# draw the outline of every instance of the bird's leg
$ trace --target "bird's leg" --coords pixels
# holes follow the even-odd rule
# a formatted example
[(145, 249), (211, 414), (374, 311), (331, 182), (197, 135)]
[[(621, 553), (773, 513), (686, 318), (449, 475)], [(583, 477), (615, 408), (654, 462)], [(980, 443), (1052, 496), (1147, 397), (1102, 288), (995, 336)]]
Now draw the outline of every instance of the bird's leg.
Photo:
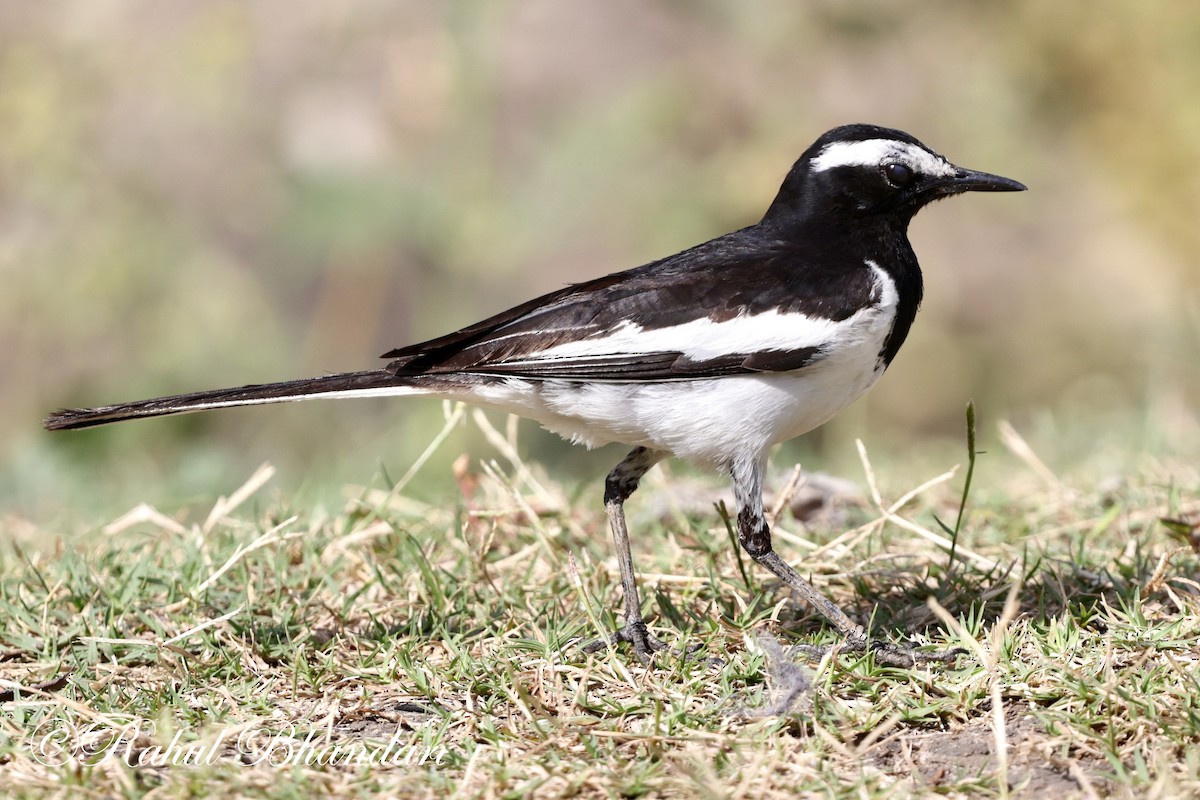
[(591, 653), (604, 649), (611, 643), (628, 642), (632, 644), (636, 655), (644, 663), (648, 663), (653, 652), (667, 648), (664, 643), (649, 634), (640, 609), (640, 600), (636, 584), (629, 537), (622, 504), (637, 488), (642, 477), (655, 464), (664, 457), (663, 453), (637, 446), (606, 477), (604, 498), (606, 511), (616, 549), (624, 595), (624, 625), (608, 639), (599, 639), (583, 645), (584, 652)]
[[(951, 662), (966, 650), (958, 648), (930, 653), (925, 653), (884, 642), (870, 640), (866, 631), (852, 620), (835, 604), (804, 579), (773, 550), (769, 527), (764, 514), (762, 499), (762, 485), (766, 457), (747, 461), (734, 461), (730, 468), (738, 511), (737, 519), (739, 542), (743, 548), (755, 561), (768, 569), (831, 622), (846, 639), (845, 648), (855, 651), (873, 650), (877, 661), (894, 666), (910, 666), (925, 662)], [(805, 647), (804, 651), (811, 655), (821, 655), (830, 648)]]

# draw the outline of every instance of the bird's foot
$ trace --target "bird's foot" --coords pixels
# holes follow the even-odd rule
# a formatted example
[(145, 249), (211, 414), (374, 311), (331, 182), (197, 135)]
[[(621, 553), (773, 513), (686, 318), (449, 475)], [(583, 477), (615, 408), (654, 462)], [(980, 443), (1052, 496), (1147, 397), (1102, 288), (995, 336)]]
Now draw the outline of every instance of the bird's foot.
[(831, 651), (843, 651), (853, 653), (864, 653), (869, 650), (874, 656), (877, 663), (899, 667), (911, 667), (921, 664), (932, 663), (953, 664), (960, 655), (965, 655), (968, 651), (963, 648), (951, 648), (935, 651), (921, 651), (880, 640), (855, 637), (832, 645), (796, 645), (791, 650), (819, 660)]
[[(600, 651), (610, 646), (615, 646), (623, 642), (632, 644), (635, 654), (644, 665), (651, 665), (653, 653), (669, 649), (673, 654), (685, 658), (701, 650), (703, 645), (699, 643), (692, 643), (681, 649), (671, 648), (664, 642), (651, 635), (643, 621), (638, 620), (627, 624), (608, 637), (597, 639), (582, 645), (582, 652), (589, 654)], [(707, 663), (719, 665), (724, 663), (717, 659), (709, 659)]]
[(668, 645), (650, 634), (644, 621), (639, 619), (626, 624), (608, 637), (596, 639), (584, 644), (581, 648), (583, 652), (589, 654), (601, 651), (610, 646), (615, 646), (623, 642), (631, 643), (635, 654), (642, 663), (647, 665), (651, 662), (653, 653), (667, 649)]

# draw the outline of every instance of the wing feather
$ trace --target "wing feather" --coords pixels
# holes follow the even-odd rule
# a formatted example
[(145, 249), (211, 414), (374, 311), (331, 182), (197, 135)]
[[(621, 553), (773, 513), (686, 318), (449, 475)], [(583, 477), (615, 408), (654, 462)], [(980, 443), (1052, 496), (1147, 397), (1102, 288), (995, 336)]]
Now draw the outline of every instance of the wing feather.
[(763, 232), (751, 226), (663, 260), (549, 293), (453, 333), (384, 354), (393, 360), (386, 369), (397, 375), (467, 373), (542, 379), (605, 381), (672, 381), (801, 369), (815, 363), (827, 352), (837, 324), (877, 299), (876, 277), (865, 265), (831, 257), (827, 251), (819, 259), (801, 244), (764, 239)]

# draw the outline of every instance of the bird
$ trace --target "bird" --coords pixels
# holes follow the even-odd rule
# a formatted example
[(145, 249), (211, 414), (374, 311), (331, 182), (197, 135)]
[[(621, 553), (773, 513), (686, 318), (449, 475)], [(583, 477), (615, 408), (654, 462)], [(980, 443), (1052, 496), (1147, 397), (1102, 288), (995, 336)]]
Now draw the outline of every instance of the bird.
[(624, 506), (651, 467), (670, 456), (727, 474), (735, 491), (737, 540), (748, 555), (823, 615), (844, 638), (839, 647), (873, 652), (879, 662), (901, 666), (952, 661), (962, 650), (927, 652), (875, 638), (796, 572), (775, 550), (763, 505), (764, 475), (772, 446), (814, 430), (866, 392), (886, 371), (909, 334), (923, 296), (923, 276), (907, 233), (913, 215), (934, 201), (966, 192), (1007, 192), (1027, 189), (1015, 180), (955, 165), (907, 132), (869, 124), (849, 124), (825, 132), (795, 161), (760, 221), (656, 261), (558, 289), (446, 335), (389, 351), (383, 368), (176, 395), (91, 408), (59, 410), (43, 420), (47, 430), (83, 428), (134, 419), (231, 407), (315, 399), (409, 395), (462, 401), (532, 419), (574, 443), (592, 447), (615, 442), (632, 447), (604, 480), (603, 502), (617, 556), (623, 593), (622, 625), (582, 647), (588, 653), (627, 642), (644, 664), (669, 646), (651, 634), (642, 615)]

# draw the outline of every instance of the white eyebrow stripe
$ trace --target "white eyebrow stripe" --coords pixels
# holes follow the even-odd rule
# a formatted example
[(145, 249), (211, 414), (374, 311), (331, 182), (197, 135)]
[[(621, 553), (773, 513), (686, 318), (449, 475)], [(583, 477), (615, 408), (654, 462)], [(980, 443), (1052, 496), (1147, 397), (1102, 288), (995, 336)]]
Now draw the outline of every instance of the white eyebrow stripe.
[(916, 145), (889, 139), (870, 139), (850, 142), (835, 142), (828, 145), (811, 162), (811, 171), (818, 172), (845, 166), (877, 167), (890, 159), (904, 164), (921, 174), (946, 177), (955, 174), (956, 168), (943, 159)]

